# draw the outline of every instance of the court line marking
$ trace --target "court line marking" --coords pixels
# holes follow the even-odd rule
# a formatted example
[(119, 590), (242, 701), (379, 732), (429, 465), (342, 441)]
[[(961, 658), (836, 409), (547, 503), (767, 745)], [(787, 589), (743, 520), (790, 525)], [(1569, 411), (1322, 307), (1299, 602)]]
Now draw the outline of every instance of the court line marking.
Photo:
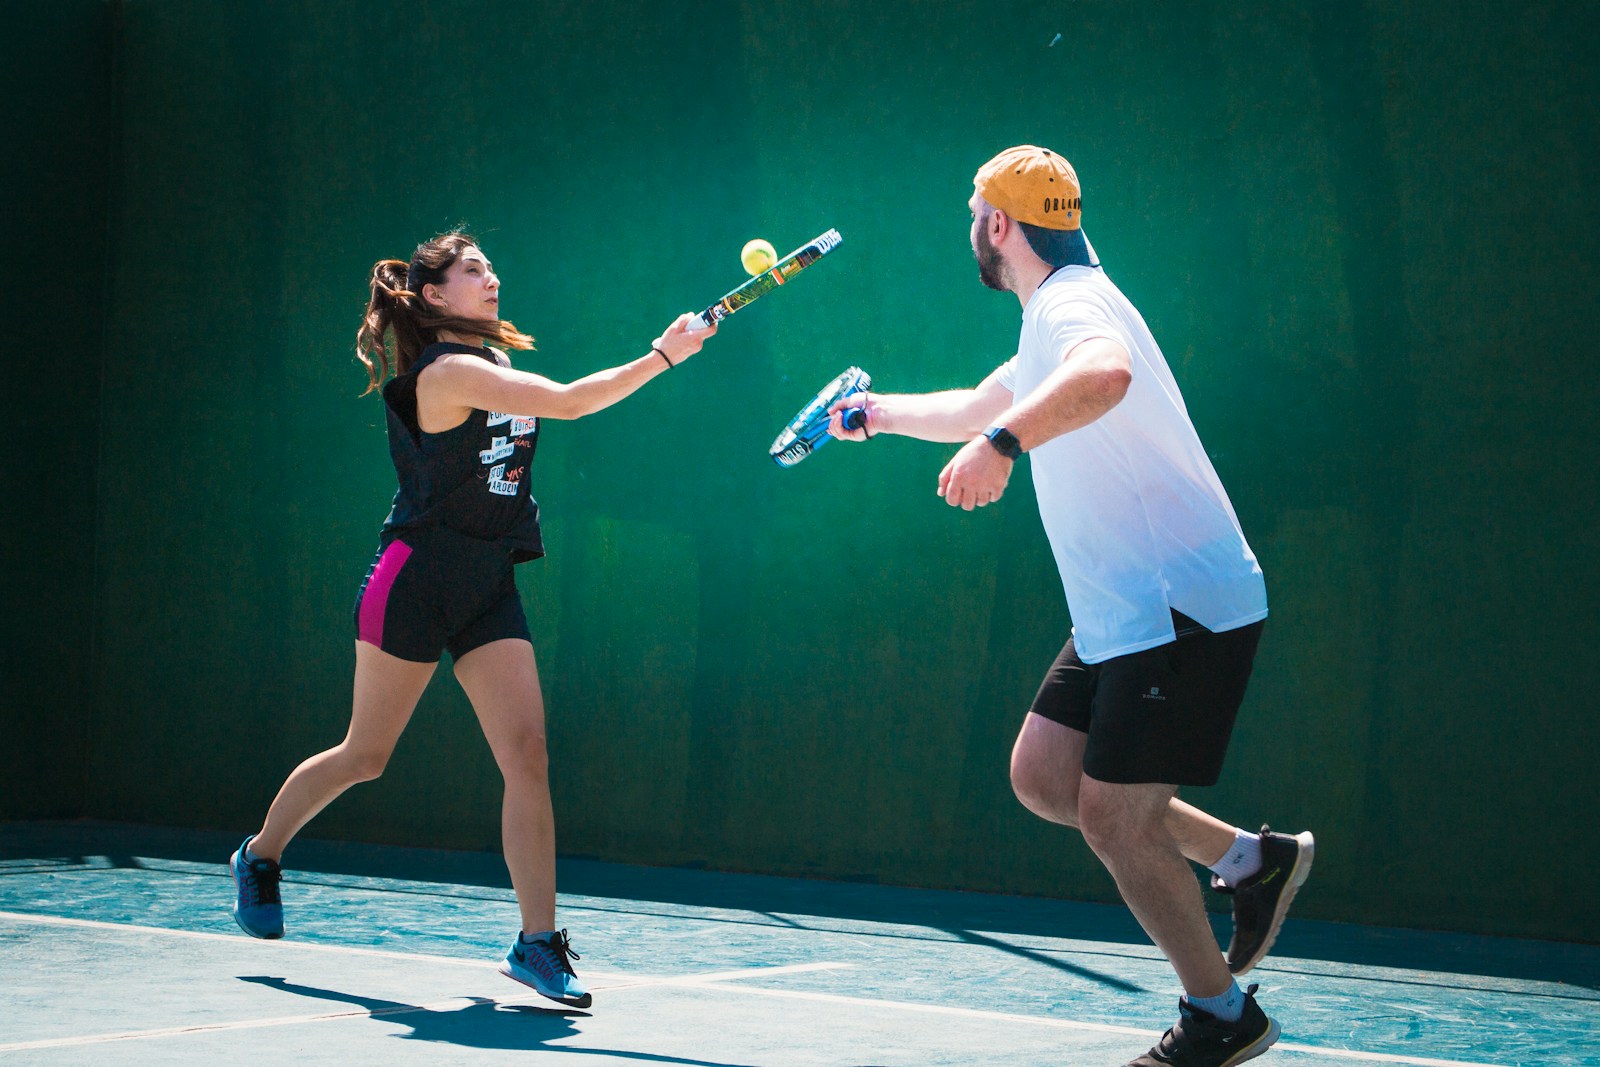
[[(299, 1024), (340, 1019), (389, 1016), (422, 1011), (436, 1011), (464, 1000), (473, 1003), (513, 1004), (540, 997), (535, 993), (504, 997), (454, 998), (429, 1004), (335, 1012), (2, 1044), (0, 1052), (53, 1047), (78, 1046), (126, 1040)], [(923, 1004), (793, 990), (776, 990), (735, 984), (722, 987), (746, 995), (964, 1017), (1036, 1025), (1052, 1028), (1150, 1038), (1157, 1032), (1144, 1029), (937, 1004)], [(677, 976), (631, 976), (608, 972), (590, 972), (600, 976), (612, 974), (612, 981), (594, 985), (594, 992), (731, 982), (735, 979), (848, 967), (848, 964), (813, 963)], [(236, 942), (245, 941), (240, 935), (164, 928), (0, 910), (0, 920)], [(1274, 1049), (1368, 1062), (1402, 1064), (1411, 1067), (1505, 1067), (1509, 1065), (1428, 1058), (1279, 1042)], [(306, 950), (448, 964), (492, 970), (485, 961), (343, 946), (276, 940), (264, 942), (275, 950)]]
[[(258, 1019), (37, 1040), (0, 1044), (0, 1052), (62, 1047), (77, 1047), (121, 1041), (260, 1028), (364, 1017), (376, 1018), (420, 1012), (445, 1011), (460, 1003), (499, 1006), (531, 1001), (543, 1003), (545, 999), (536, 991), (508, 996), (491, 997), (459, 996), (422, 1004), (403, 1004), (388, 1008), (360, 1009)], [(851, 967), (847, 964), (813, 963), (764, 968), (760, 967), (659, 980), (595, 986), (595, 992), (649, 985), (710, 984), (746, 977)], [(405, 958), (434, 960), (442, 958), (418, 956)], [(0, 912), (0, 917), (9, 917), (7, 913)], [(298, 947), (327, 947), (302, 945)]]
[(494, 966), (480, 959), (468, 959), (349, 946), (338, 946), (296, 941), (253, 939), (237, 933), (186, 930), (28, 913), (22, 913), (0, 910), (0, 920), (11, 920), (49, 925), (67, 926), (124, 932), (159, 934), (184, 938), (250, 943), (256, 942), (274, 951), (289, 949), (317, 951), (431, 962), (481, 968)]
[[(1150, 1038), (1158, 1035), (1154, 1031), (1127, 1027), (943, 1005), (856, 998), (833, 994), (786, 990), (777, 990), (748, 986), (732, 987), (740, 994), (804, 1000), (826, 1003), (962, 1016), (983, 1019)], [(1510, 1065), (1438, 1059), (1333, 1048), (1279, 1041), (1273, 1045), (1273, 1049), (1371, 1062), (1402, 1064), (1412, 1067), (1508, 1067)]]
[(856, 965), (848, 963), (814, 962), (812, 963), (744, 968), (734, 970), (677, 976), (632, 976), (604, 987), (608, 989), (628, 988), (637, 985), (666, 984), (705, 984), (735, 981), (744, 978), (819, 971), (851, 969)]
[(525, 995), (495, 998), (452, 998), (427, 1004), (278, 1017), (135, 1031), (130, 1031), (0, 1044), (0, 1052), (95, 1045), (124, 1041), (303, 1024), (331, 1020), (368, 1017), (372, 1018), (426, 1011), (442, 1011), (460, 1002), (475, 1003), (512, 1004), (540, 996), (531, 992)]
[[(0, 910), (0, 921), (7, 920), (122, 932), (157, 934), (174, 937), (259, 945), (268, 951), (308, 951), (438, 963), (477, 969), (494, 970), (498, 964), (485, 960), (349, 946), (331, 945), (289, 940), (248, 938), (239, 934), (186, 930)], [(723, 982), (756, 975), (786, 974), (829, 969), (846, 969), (854, 964), (821, 962), (763, 967), (681, 976), (647, 976), (595, 969), (588, 972), (601, 981), (612, 975), (611, 983), (595, 989), (627, 988), (639, 984), (656, 984), (664, 982)]]

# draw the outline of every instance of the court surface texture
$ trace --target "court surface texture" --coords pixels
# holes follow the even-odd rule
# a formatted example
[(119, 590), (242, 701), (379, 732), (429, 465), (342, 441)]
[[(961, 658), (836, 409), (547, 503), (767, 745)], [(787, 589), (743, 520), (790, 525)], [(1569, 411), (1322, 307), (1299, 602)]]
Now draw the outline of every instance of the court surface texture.
[[(558, 922), (569, 930), (595, 1003), (584, 1011), (557, 1006), (494, 971), (517, 925), (515, 903), (499, 855), (297, 841), (283, 885), (288, 939), (266, 943), (243, 936), (227, 913), (234, 889), (225, 863), (240, 835), (98, 823), (0, 823), (0, 1064), (489, 1064), (512, 1063), (806, 1067), (953, 1065), (1121, 1065), (1150, 1046), (1176, 1018), (1177, 983), (1124, 908), (1052, 900), (562, 860)], [(1263, 1005), (1285, 1028), (1278, 1046), (1253, 1063), (1353, 1067), (1382, 1064), (1571, 1067), (1600, 1064), (1600, 947), (1290, 920), (1273, 954), (1251, 976)]]

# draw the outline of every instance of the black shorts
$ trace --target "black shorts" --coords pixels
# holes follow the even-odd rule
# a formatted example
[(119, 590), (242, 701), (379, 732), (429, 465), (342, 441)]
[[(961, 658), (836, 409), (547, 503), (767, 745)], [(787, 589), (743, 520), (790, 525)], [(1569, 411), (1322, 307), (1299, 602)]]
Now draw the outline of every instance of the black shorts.
[(354, 614), (358, 640), (368, 642), (397, 657), (416, 662), (436, 662), (446, 648), (455, 660), (483, 644), (506, 638), (530, 639), (529, 629), (514, 580), (512, 558), (506, 548), (441, 527), (406, 532), (380, 549), (358, 593)]
[(1218, 781), (1237, 712), (1243, 699), (1264, 620), (1216, 634), (1178, 612), (1173, 612), (1177, 641), (1093, 664), (1084, 664), (1070, 639), (1048, 672), (1029, 710), (1087, 735), (1083, 772), (1097, 781), (1120, 784), (1157, 783), (1208, 787)]

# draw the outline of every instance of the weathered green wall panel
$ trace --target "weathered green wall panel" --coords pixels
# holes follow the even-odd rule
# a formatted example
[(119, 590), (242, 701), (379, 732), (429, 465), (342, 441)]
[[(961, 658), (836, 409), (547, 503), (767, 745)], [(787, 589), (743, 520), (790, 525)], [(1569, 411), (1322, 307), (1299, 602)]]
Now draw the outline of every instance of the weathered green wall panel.
[(116, 141), (110, 83), (113, 18), (100, 0), (65, 0), (50, 4), (7, 5), (0, 55), (0, 99), (5, 100), (4, 150), (0, 152), (0, 192), (6, 242), (7, 306), (11, 312), (13, 337), (0, 374), (0, 418), (8, 443), (0, 467), (0, 731), (0, 818), (83, 815), (96, 619), (94, 600), (96, 489), (100, 474), (100, 371), (103, 347), (109, 180)]
[[(834, 225), (846, 244), (794, 288), (739, 316), (695, 361), (606, 413), (547, 428), (535, 470), (552, 555), (522, 572), (548, 703), (561, 848), (606, 858), (1112, 898), (1111, 882), (1076, 838), (1035, 821), (1010, 798), (1005, 766), (1016, 724), (1069, 624), (1024, 473), (999, 508), (952, 513), (932, 493), (949, 448), (896, 440), (830, 450), (788, 472), (763, 453), (784, 419), (833, 373), (859, 362), (889, 391), (972, 384), (1014, 349), (1017, 305), (977, 285), (963, 204), (974, 168), (1001, 146), (1031, 140), (1066, 152), (1084, 180), (1086, 226), (1110, 271), (1152, 323), (1266, 571), (1274, 610), (1224, 782), (1193, 797), (1228, 820), (1317, 830), (1322, 854), (1300, 915), (1593, 940), (1600, 932), (1583, 888), (1600, 876), (1590, 833), (1597, 729), (1585, 625), (1595, 603), (1596, 417), (1582, 387), (1596, 315), (1596, 213), (1584, 161), (1594, 157), (1595, 14), (1538, 4), (1509, 23), (1490, 5), (1416, 5), (691, 3), (669, 13), (645, 4), (214, 5), (174, 0), (125, 5), (114, 83), (120, 110), (98, 526), (89, 811), (100, 816), (249, 828), (294, 762), (342, 734), (348, 709), (351, 603), (392, 488), (380, 413), (349, 353), (369, 264), (461, 219), (477, 228), (505, 283), (504, 313), (540, 339), (518, 364), (566, 379), (638, 353), (666, 320), (738, 280), (737, 248), (759, 234), (785, 250)], [(460, 694), (444, 679), (428, 694), (385, 779), (351, 792), (313, 825), (317, 834), (490, 848), (498, 836), (497, 773)], [(1506, 861), (1504, 846), (1533, 838), (1533, 857)]]

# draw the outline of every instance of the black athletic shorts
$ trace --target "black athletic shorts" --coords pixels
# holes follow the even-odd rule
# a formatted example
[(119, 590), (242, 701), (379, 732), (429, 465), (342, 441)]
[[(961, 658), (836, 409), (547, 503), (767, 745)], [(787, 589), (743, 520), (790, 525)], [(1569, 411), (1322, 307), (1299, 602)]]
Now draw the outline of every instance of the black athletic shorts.
[(1070, 638), (1043, 681), (1030, 711), (1087, 735), (1083, 772), (1095, 780), (1119, 784), (1157, 783), (1206, 787), (1218, 781), (1237, 712), (1242, 702), (1265, 620), (1216, 634), (1176, 611), (1172, 612), (1177, 641), (1093, 664), (1082, 662)]
[(413, 532), (409, 530), (380, 549), (361, 587), (354, 610), (357, 638), (397, 657), (418, 662), (436, 662), (446, 648), (455, 660), (483, 644), (506, 638), (531, 638), (514, 577), (510, 551), (495, 543), (479, 540), (442, 526)]

